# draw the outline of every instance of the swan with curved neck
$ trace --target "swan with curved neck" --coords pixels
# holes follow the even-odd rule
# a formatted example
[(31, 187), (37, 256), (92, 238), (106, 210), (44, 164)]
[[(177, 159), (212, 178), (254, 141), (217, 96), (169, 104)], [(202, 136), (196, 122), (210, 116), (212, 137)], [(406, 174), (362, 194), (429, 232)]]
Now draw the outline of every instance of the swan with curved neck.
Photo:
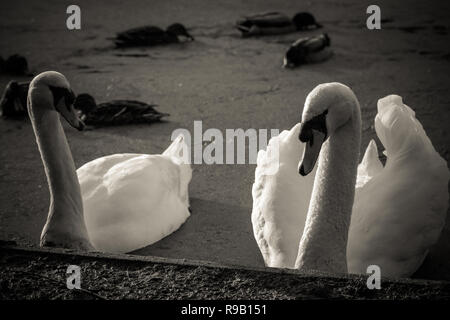
[(84, 124), (78, 118), (73, 106), (75, 97), (66, 78), (60, 73), (51, 71), (40, 74), (31, 82), (28, 97), (28, 109), (50, 189), (50, 206), (47, 220), (41, 235), (41, 246), (54, 246), (84, 250), (94, 250), (116, 253), (126, 253), (146, 246), (158, 241), (178, 229), (190, 215), (189, 208), (188, 186), (192, 176), (192, 169), (183, 156), (187, 147), (182, 136), (178, 136), (162, 154), (115, 154), (92, 160), (76, 170), (66, 137), (60, 121), (59, 113), (74, 127), (82, 131)]
[(300, 243), (299, 252), (296, 263), (296, 268), (317, 269), (333, 272), (347, 272), (346, 255), (347, 238), (351, 217), (355, 191), (355, 186), (359, 154), (359, 148), (361, 137), (361, 120), (359, 104), (357, 99), (349, 88), (339, 83), (330, 83), (317, 86), (308, 96), (302, 116), (299, 137), (300, 141), (306, 143), (302, 159), (299, 165), (299, 174), (308, 175), (313, 169), (318, 157), (318, 166), (304, 230)]
[(40, 246), (55, 246), (85, 250), (92, 250), (85, 225), (80, 187), (76, 173), (75, 165), (59, 117), (59, 113), (75, 128), (82, 130), (84, 125), (77, 117), (73, 104), (75, 96), (67, 80), (62, 74), (52, 71), (42, 73), (34, 78), (30, 85), (28, 96), (28, 110), (45, 171), (50, 191), (50, 206), (47, 220), (41, 235)]
[[(259, 150), (252, 193), (253, 200), (252, 221), (254, 235), (267, 266), (310, 269), (341, 273), (365, 273), (369, 265), (379, 265), (384, 276), (395, 277), (411, 276), (421, 265), (429, 250), (437, 241), (445, 224), (448, 206), (448, 183), (450, 175), (446, 162), (435, 149), (412, 109), (403, 103), (402, 98), (396, 95), (390, 95), (378, 101), (378, 112), (375, 118), (376, 133), (385, 148), (386, 164), (380, 162), (375, 141), (369, 143), (361, 163), (358, 165), (361, 135), (361, 117), (359, 104), (351, 89), (339, 83), (330, 83), (317, 86), (306, 99), (301, 122), (270, 140), (266, 150)], [(279, 168), (276, 172), (264, 170), (267, 168)], [(441, 261), (444, 266), (449, 262)]]

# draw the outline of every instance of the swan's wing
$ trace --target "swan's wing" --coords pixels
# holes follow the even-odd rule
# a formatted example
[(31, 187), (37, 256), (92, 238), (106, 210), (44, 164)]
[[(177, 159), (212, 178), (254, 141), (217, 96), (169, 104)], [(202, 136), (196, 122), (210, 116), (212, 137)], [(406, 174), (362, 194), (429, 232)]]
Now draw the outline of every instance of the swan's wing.
[(369, 181), (356, 191), (347, 252), (349, 273), (365, 273), (368, 265), (373, 264), (380, 266), (382, 275), (391, 277), (410, 276), (421, 264), (429, 249), (437, 240), (444, 225), (448, 206), (448, 194), (447, 187), (450, 176), (445, 160), (437, 153), (411, 108), (403, 104), (400, 96), (390, 96), (379, 100), (375, 123), (377, 134), (386, 149), (387, 159), (386, 166)]
[(172, 156), (182, 159), (184, 159), (185, 163), (189, 163), (188, 162), (187, 158), (182, 157), (184, 156), (188, 156), (188, 152), (189, 152), (187, 144), (186, 144), (184, 136), (180, 133), (173, 141), (167, 149), (162, 153), (163, 155)]
[(386, 149), (385, 153), (389, 160), (411, 154), (412, 152), (419, 151), (422, 153), (434, 158), (435, 160), (432, 164), (440, 166), (446, 164), (445, 160), (437, 153), (421, 124), (415, 117), (415, 112), (408, 106), (402, 103), (402, 97), (395, 95), (390, 95), (378, 101), (378, 113), (375, 119), (375, 128), (378, 136)]
[(382, 170), (383, 166), (378, 156), (378, 150), (375, 141), (371, 140), (367, 148), (362, 161), (361, 162), (358, 167), (357, 174), (356, 188), (360, 188), (362, 187)]
[[(86, 164), (77, 171), (80, 183), (86, 224), (90, 239), (97, 250), (123, 253), (132, 251), (151, 244), (163, 238), (179, 228), (189, 216), (188, 200), (183, 198), (182, 185), (183, 177), (180, 165), (174, 162), (170, 157), (162, 155), (115, 155), (94, 160)], [(187, 198), (187, 184), (184, 196)]]
[(95, 190), (98, 186), (103, 176), (107, 173), (109, 169), (113, 167), (117, 164), (128, 160), (137, 157), (141, 156), (141, 154), (123, 153), (125, 154), (115, 154), (98, 158), (87, 163), (80, 167), (77, 171), (78, 178), (80, 183), (83, 187), (83, 194), (90, 194), (91, 192), (95, 192)]
[(305, 222), (315, 175), (315, 171), (304, 178), (298, 174), (298, 165), (304, 146), (298, 139), (300, 125), (298, 124), (289, 131), (285, 130), (279, 136), (271, 138), (266, 150), (260, 150), (257, 159), (257, 166), (255, 172), (255, 180), (252, 190), (253, 201), (252, 220), (254, 235), (267, 266), (293, 268), (297, 257), (298, 248)]
[(176, 137), (168, 148), (164, 151), (162, 155), (168, 158), (176, 164), (180, 173), (180, 197), (186, 204), (189, 208), (188, 186), (191, 180), (192, 176), (192, 168), (190, 162), (190, 149), (188, 145), (185, 140), (185, 137), (181, 134)]

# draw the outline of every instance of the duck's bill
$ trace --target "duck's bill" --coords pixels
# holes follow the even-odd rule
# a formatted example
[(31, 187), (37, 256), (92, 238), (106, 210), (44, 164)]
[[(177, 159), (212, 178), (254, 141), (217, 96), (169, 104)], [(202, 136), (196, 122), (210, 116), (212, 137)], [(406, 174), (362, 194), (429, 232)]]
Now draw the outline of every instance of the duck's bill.
[(321, 148), (326, 138), (325, 133), (312, 129), (308, 129), (312, 131), (309, 137), (309, 141), (306, 141), (301, 161), (299, 163), (299, 172), (302, 176), (306, 176), (313, 170), (319, 156)]

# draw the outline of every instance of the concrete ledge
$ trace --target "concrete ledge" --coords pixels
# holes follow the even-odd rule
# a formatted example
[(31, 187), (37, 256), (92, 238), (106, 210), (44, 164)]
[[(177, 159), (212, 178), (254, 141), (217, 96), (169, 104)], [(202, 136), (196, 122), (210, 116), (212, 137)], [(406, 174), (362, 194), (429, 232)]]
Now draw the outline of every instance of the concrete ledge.
[[(450, 300), (450, 282), (412, 279), (382, 279), (381, 290), (369, 290), (366, 285), (367, 275), (347, 275), (327, 274), (315, 271), (263, 268), (253, 268), (219, 264), (210, 262), (145, 256), (109, 254), (93, 252), (87, 253), (57, 248), (26, 248), (0, 242), (0, 299), (181, 299), (373, 299), (406, 300), (415, 299)], [(66, 285), (66, 269), (71, 263), (81, 267), (82, 290), (67, 290)]]

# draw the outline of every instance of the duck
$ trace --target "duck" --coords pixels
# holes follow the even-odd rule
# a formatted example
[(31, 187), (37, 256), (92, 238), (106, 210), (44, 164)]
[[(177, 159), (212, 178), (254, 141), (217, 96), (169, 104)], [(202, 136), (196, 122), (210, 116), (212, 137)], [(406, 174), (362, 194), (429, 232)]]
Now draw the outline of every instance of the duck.
[(292, 19), (280, 12), (265, 12), (263, 13), (258, 13), (246, 16), (237, 21), (235, 26), (241, 33), (243, 37), (270, 35), (291, 33), (297, 31), (318, 29), (323, 26), (317, 23), (315, 18), (311, 13), (305, 12), (300, 12), (294, 15)]
[(194, 37), (189, 34), (185, 26), (180, 23), (173, 23), (164, 30), (156, 26), (145, 26), (134, 28), (118, 33), (114, 39), (114, 42), (117, 48), (144, 46), (153, 46), (180, 42), (179, 36), (181, 36), (193, 42)]
[(26, 104), (29, 85), (29, 81), (22, 82), (18, 82), (12, 79), (5, 88), (0, 101), (0, 116), (7, 118), (11, 118), (22, 119), (27, 117), (28, 115)]
[(1, 57), (0, 58), (0, 73), (16, 75), (21, 75), (25, 76), (30, 75), (29, 72), (27, 59), (25, 57), (18, 54), (14, 54), (10, 56), (5, 60)]
[(170, 116), (166, 113), (161, 113), (154, 109), (156, 105), (151, 105), (135, 100), (114, 100), (97, 104), (95, 100), (90, 94), (84, 93), (77, 95), (73, 106), (78, 110), (80, 119), (87, 125), (94, 126), (110, 126), (126, 124), (151, 123), (161, 121), (162, 117)]
[(270, 140), (266, 150), (259, 150), (252, 191), (253, 205), (251, 218), (255, 238), (267, 267), (273, 267), (320, 271), (330, 273), (348, 273), (365, 274), (369, 265), (379, 265), (383, 277), (409, 277), (419, 268), (432, 245), (436, 243), (444, 226), (448, 207), (448, 185), (450, 173), (446, 162), (435, 149), (412, 109), (397, 95), (390, 95), (378, 100), (375, 122), (376, 133), (385, 149), (386, 161), (384, 166), (380, 160), (375, 141), (369, 143), (362, 161), (358, 165), (361, 140), (361, 112), (358, 100), (350, 88), (340, 83), (325, 83), (317, 86), (307, 96), (303, 110), (301, 122)]
[(311, 63), (315, 63), (327, 60), (333, 55), (332, 50), (330, 50), (330, 40), (329, 36), (325, 33), (310, 37), (304, 37), (297, 40), (291, 45), (285, 54), (283, 61), (283, 68), (294, 68), (299, 66), (303, 64)]
[[(81, 120), (86, 124), (85, 129), (92, 129), (95, 127), (145, 123), (151, 123), (161, 121), (162, 117), (170, 116), (166, 113), (161, 113), (154, 109), (157, 105), (150, 105), (140, 101), (132, 100), (114, 100), (98, 104), (90, 94), (83, 93), (76, 96), (74, 106)], [(0, 115), (6, 118), (22, 119), (28, 117), (26, 102), (30, 81), (19, 82), (12, 80), (7, 85), (0, 101)]]
[(73, 127), (79, 130), (84, 130), (84, 123), (80, 120), (74, 107), (75, 95), (64, 75), (55, 71), (47, 71), (38, 75), (31, 81), (28, 96), (28, 110), (50, 190), (50, 205), (47, 219), (41, 234), (40, 245), (66, 248), (83, 251), (98, 251), (112, 253), (127, 253), (154, 243), (178, 229), (190, 215), (189, 206), (188, 186), (192, 176), (192, 170), (184, 155), (187, 150), (187, 146), (182, 135), (177, 136), (169, 147), (161, 154), (140, 154), (128, 153), (108, 155), (88, 162), (76, 170), (73, 158), (60, 119), (60, 115)]

